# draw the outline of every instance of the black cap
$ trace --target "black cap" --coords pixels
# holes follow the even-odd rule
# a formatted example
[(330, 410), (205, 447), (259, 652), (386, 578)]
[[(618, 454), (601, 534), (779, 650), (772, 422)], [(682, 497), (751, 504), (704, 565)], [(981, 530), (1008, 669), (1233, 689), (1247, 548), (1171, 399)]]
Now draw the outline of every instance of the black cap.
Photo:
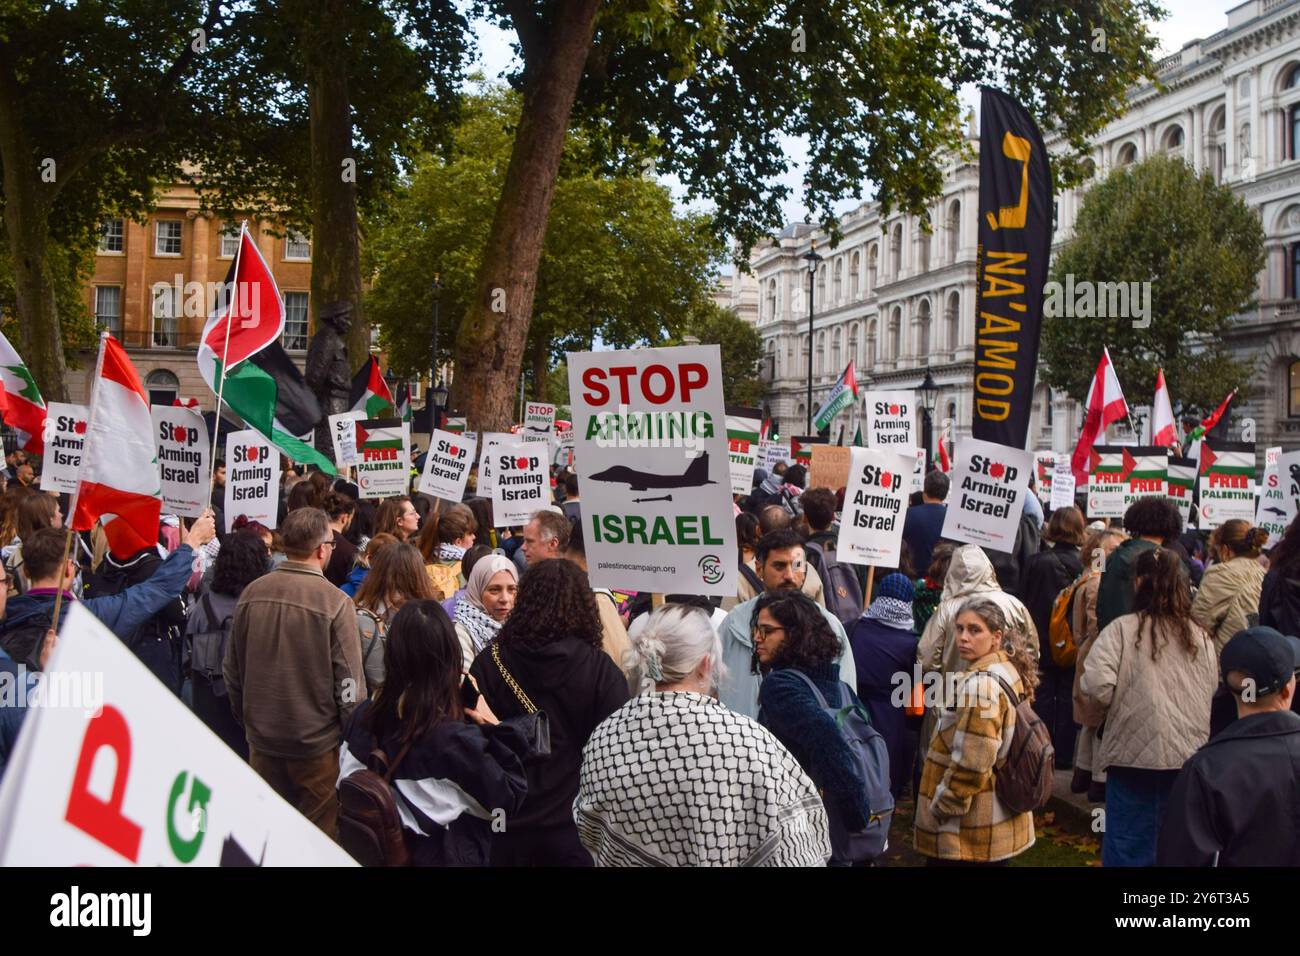
[(1236, 633), (1223, 648), (1220, 658), (1221, 671), (1226, 684), (1228, 672), (1240, 672), (1254, 681), (1256, 698), (1279, 691), (1300, 668), (1300, 640), (1282, 634), (1271, 627), (1255, 626)]

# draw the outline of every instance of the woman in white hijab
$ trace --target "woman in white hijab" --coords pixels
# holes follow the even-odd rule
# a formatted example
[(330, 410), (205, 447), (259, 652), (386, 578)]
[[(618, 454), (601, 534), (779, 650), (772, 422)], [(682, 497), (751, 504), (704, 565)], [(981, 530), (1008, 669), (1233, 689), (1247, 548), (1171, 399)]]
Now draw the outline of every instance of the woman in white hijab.
[(466, 673), (480, 651), (495, 638), (514, 606), (518, 588), (518, 572), (513, 562), (503, 555), (495, 553), (484, 557), (474, 564), (463, 595), (457, 602), (453, 617), (455, 629), (460, 641)]

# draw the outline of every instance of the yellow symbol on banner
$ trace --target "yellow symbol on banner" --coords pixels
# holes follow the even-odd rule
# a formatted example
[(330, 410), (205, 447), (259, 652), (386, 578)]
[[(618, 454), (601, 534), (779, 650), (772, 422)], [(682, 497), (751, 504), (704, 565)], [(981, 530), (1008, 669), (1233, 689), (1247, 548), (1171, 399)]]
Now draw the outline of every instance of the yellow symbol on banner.
[(996, 218), (991, 212), (986, 212), (986, 218), (991, 229), (996, 230), (1000, 228), (1024, 228), (1026, 223), (1029, 192), (1029, 181), (1028, 164), (1031, 154), (1031, 144), (1029, 140), (1007, 132), (1004, 136), (1002, 146), (1003, 156), (1022, 163), (1022, 175), (1020, 196), (1017, 206), (1001, 207)]

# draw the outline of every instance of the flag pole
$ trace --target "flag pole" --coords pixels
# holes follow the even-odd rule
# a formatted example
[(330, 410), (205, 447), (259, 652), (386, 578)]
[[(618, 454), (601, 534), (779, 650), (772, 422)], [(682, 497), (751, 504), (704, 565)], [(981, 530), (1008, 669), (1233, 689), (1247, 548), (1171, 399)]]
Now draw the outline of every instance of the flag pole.
[(73, 526), (77, 511), (81, 482), (81, 474), (88, 459), (95, 430), (95, 417), (99, 387), (102, 376), (106, 339), (110, 336), (106, 329), (101, 332), (100, 343), (88, 414), (86, 437), (83, 443), (81, 460), (78, 464), (78, 477), (69, 505), (69, 512), (65, 520), (65, 541), (52, 617), (51, 627), (57, 634), (64, 589), (64, 576), (74, 534)]
[(219, 440), (226, 366), (230, 333), (233, 322), (234, 305), (238, 300), (239, 274), (244, 239), (247, 234), (247, 220), (242, 220), (239, 243), (236, 254), (233, 273), (234, 277), (226, 307), (226, 326), (218, 382), (217, 399), (212, 441), (212, 451), (210, 457), (209, 484), (209, 504), (214, 490), (215, 470)]

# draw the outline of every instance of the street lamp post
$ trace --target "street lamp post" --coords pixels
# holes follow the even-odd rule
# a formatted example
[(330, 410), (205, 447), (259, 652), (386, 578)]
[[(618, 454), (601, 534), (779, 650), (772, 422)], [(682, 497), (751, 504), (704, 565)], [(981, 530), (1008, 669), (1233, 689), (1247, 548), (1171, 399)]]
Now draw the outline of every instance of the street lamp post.
[(809, 331), (807, 377), (807, 411), (806, 434), (812, 436), (813, 412), (812, 396), (813, 390), (813, 334), (814, 312), (814, 278), (819, 264), (824, 258), (815, 252), (816, 240), (812, 239), (809, 252), (801, 257), (808, 262), (809, 287), (808, 294), (808, 325)]
[(439, 273), (435, 273), (432, 282), (433, 308), (430, 379), (426, 405), (433, 411), (430, 417), (432, 428), (437, 429), (440, 424), (440, 410), (434, 398), (436, 392), (440, 390), (445, 402), (446, 390), (442, 383), (438, 372), (439, 366), (439, 343), (440, 297), (442, 286)]
[(433, 409), (432, 425), (434, 429), (440, 428), (442, 413), (446, 406), (448, 390), (439, 378), (436, 386), (431, 387), (429, 394), (429, 401)]
[(932, 415), (937, 399), (938, 387), (932, 377), (930, 367), (926, 366), (924, 379), (917, 391), (923, 414), (923, 429), (922, 442), (926, 455), (926, 461), (924, 471), (928, 472), (933, 456), (933, 432)]

